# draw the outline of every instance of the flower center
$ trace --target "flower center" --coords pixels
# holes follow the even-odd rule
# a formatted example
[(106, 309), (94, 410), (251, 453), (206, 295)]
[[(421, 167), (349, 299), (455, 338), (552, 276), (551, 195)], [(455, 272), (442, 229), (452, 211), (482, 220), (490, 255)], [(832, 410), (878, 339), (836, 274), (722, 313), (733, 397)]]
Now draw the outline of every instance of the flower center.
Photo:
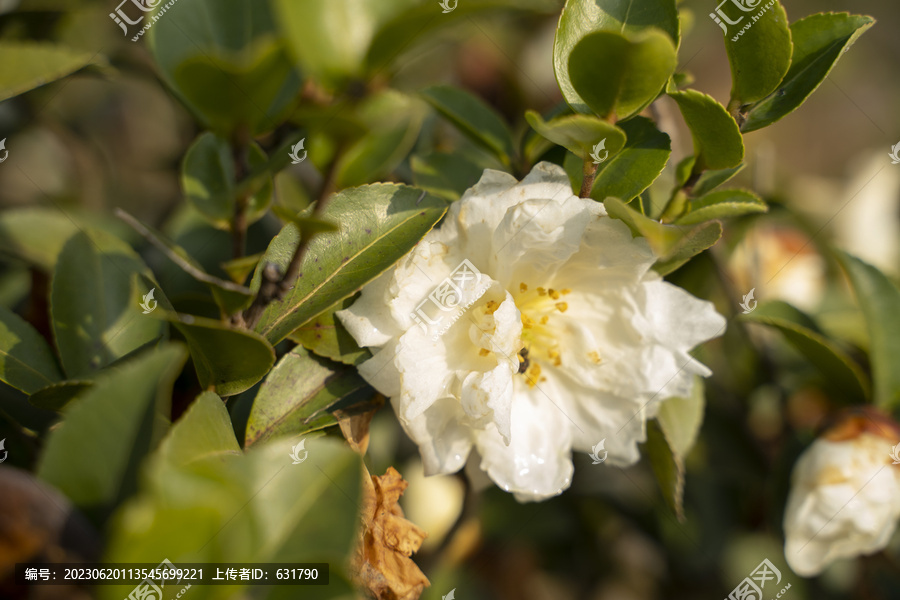
[(558, 367), (562, 365), (563, 357), (561, 353), (558, 340), (551, 321), (567, 310), (569, 306), (561, 298), (572, 291), (568, 289), (556, 290), (552, 288), (548, 289), (541, 287), (530, 289), (526, 282), (521, 282), (515, 299), (516, 305), (521, 313), (523, 326), (522, 337), (524, 345), (518, 356), (520, 364), (519, 373), (524, 376), (528, 385), (533, 388), (538, 382), (547, 380), (541, 374), (542, 369), (541, 364)]

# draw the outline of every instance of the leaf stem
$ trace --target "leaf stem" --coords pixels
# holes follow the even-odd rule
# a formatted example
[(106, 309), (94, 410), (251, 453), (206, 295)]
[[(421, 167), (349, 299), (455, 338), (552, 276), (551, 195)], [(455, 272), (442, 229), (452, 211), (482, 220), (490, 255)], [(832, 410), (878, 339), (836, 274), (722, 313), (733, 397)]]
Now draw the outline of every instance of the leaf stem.
[(589, 198), (594, 181), (597, 167), (589, 157), (585, 157), (583, 160), (583, 179), (579, 195), (581, 198)]

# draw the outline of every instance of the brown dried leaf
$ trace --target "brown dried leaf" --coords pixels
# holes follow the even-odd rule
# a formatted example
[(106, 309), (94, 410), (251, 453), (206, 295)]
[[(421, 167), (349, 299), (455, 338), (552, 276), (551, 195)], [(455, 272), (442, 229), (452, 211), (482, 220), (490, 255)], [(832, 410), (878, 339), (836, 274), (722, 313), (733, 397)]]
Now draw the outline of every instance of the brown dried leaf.
[(421, 545), (427, 535), (424, 531), (405, 518), (398, 502), (408, 484), (393, 467), (389, 467), (384, 476), (371, 476), (365, 478), (362, 513), (363, 525), (351, 564), (355, 582), (377, 600), (417, 600), (430, 582), (410, 557)]
[(362, 455), (366, 453), (369, 441), (369, 427), (372, 419), (377, 411), (384, 403), (384, 397), (378, 393), (372, 401), (361, 406), (345, 410), (336, 410), (332, 413), (337, 419), (342, 433), (352, 449)]

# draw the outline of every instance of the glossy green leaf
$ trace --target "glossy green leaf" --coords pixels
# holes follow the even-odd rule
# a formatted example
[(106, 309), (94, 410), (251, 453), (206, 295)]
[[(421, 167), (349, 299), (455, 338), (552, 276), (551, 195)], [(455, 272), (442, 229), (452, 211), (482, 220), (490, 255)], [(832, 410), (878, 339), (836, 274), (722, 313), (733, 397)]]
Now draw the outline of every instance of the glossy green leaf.
[(413, 155), (410, 161), (415, 186), (435, 195), (451, 201), (459, 199), (465, 191), (479, 181), (485, 168), (459, 152), (449, 153), (433, 152), (423, 156)]
[(0, 380), (25, 393), (30, 394), (46, 386), (57, 382), (63, 377), (50, 346), (32, 326), (10, 310), (0, 305)]
[[(720, 9), (734, 21), (738, 21), (737, 25), (729, 25), (729, 32), (725, 36), (725, 45), (732, 71), (732, 86), (731, 97), (733, 105), (740, 106), (760, 100), (776, 89), (790, 66), (792, 50), (791, 35), (785, 10), (777, 0), (757, 0), (754, 10), (745, 12), (737, 8), (736, 3), (723, 3)], [(744, 4), (751, 5), (751, 1)]]
[(620, 125), (627, 137), (624, 149), (599, 165), (590, 197), (601, 201), (608, 196), (613, 196), (629, 202), (652, 184), (659, 176), (667, 164), (671, 151), (670, 136), (658, 130), (650, 119), (637, 116)]
[(335, 419), (323, 411), (349, 395), (359, 396), (372, 395), (372, 390), (353, 368), (313, 356), (304, 348), (297, 346), (280, 360), (261, 387), (252, 406), (245, 436), (245, 445), (249, 446), (275, 436), (299, 435), (322, 426), (316, 422), (321, 417), (327, 417), (326, 423), (336, 423)]
[(870, 341), (869, 348), (873, 382), (873, 397), (875, 404), (889, 411), (900, 406), (900, 314), (897, 309), (900, 305), (900, 291), (897, 286), (876, 268), (848, 254), (841, 252), (838, 256), (840, 263), (847, 273), (866, 321)]
[(764, 201), (755, 194), (747, 190), (733, 189), (712, 192), (699, 198), (690, 200), (687, 204), (687, 211), (673, 222), (679, 225), (690, 225), (716, 219), (733, 217), (756, 213), (764, 213), (768, 211), (768, 207)]
[(47, 410), (58, 411), (62, 410), (72, 401), (80, 396), (93, 386), (93, 382), (87, 381), (69, 380), (47, 386), (36, 391), (29, 396), (28, 400), (31, 405)]
[(388, 90), (366, 100), (357, 112), (357, 120), (365, 126), (366, 132), (363, 137), (347, 150), (337, 168), (336, 181), (339, 188), (362, 185), (386, 176), (408, 155), (416, 141), (425, 115), (425, 106), (421, 101), (392, 90)]
[[(375, 184), (341, 191), (330, 199), (321, 217), (341, 226), (340, 232), (320, 235), (311, 240), (301, 266), (296, 284), (283, 301), (272, 303), (267, 307), (255, 329), (272, 343), (276, 343), (335, 303), (352, 294), (387, 269), (408, 252), (434, 225), (443, 215), (447, 208), (446, 201), (410, 187), (392, 184)], [(297, 226), (290, 224), (283, 229), (271, 243), (261, 264), (274, 263), (284, 272), (299, 242)], [(261, 279), (261, 270), (257, 269), (253, 286), (258, 288)]]
[(515, 151), (511, 132), (501, 116), (479, 98), (460, 88), (444, 85), (428, 87), (421, 92), (422, 96), (443, 116), (474, 142), (496, 155), (505, 164), (509, 164)]
[(773, 93), (751, 106), (743, 116), (742, 131), (749, 132), (768, 126), (798, 108), (824, 80), (842, 54), (866, 31), (876, 22), (871, 17), (841, 13), (824, 13), (809, 16), (794, 23), (790, 26), (793, 42), (793, 53), (790, 67), (780, 84)]
[(610, 216), (623, 221), (631, 230), (633, 234), (646, 238), (658, 259), (653, 269), (663, 275), (673, 271), (682, 265), (695, 255), (712, 246), (722, 235), (721, 225), (716, 221), (688, 227), (662, 224), (645, 216), (616, 198), (609, 197), (604, 200), (604, 204)]
[(168, 426), (172, 385), (187, 358), (183, 346), (171, 344), (108, 371), (98, 378), (95, 386), (66, 408), (61, 426), (50, 433), (37, 470), (38, 476), (56, 487), (79, 507), (108, 507), (123, 499), (135, 488), (141, 459), (158, 444)]
[(360, 348), (341, 322), (335, 316), (335, 312), (349, 307), (358, 295), (340, 301), (294, 331), (288, 337), (314, 353), (345, 364), (356, 365), (371, 357), (371, 353), (365, 348)]
[(0, 102), (62, 78), (98, 60), (98, 52), (90, 52), (47, 43), (5, 40), (0, 43), (0, 63), (3, 67), (0, 77)]
[(669, 445), (659, 423), (655, 420), (649, 420), (647, 424), (647, 439), (644, 449), (649, 459), (657, 481), (666, 502), (675, 514), (679, 522), (684, 520), (683, 502), (684, 488), (684, 477), (685, 471), (683, 461), (677, 457)]
[(689, 90), (670, 94), (677, 104), (691, 132), (694, 144), (694, 153), (697, 158), (695, 172), (710, 169), (723, 169), (735, 167), (743, 161), (744, 151), (743, 140), (737, 124), (734, 119), (723, 106), (710, 96), (694, 90)]
[[(661, 31), (650, 29), (630, 39), (622, 34), (614, 31), (599, 31), (586, 35), (570, 50), (568, 66), (568, 75), (572, 87), (590, 111), (604, 118), (614, 117), (618, 120), (623, 120), (638, 113), (657, 97), (674, 71), (677, 64), (676, 50), (671, 38)], [(574, 110), (581, 112), (580, 105), (571, 105)]]
[(148, 44), (163, 79), (198, 117), (207, 128), (228, 136), (246, 126), (253, 135), (269, 130), (283, 119), (300, 93), (302, 83), (277, 32), (268, 2), (247, 2), (243, 0), (193, 0), (185, 3), (178, 2), (166, 10), (147, 32)]
[(735, 167), (717, 170), (708, 170), (703, 172), (694, 185), (691, 192), (694, 196), (699, 197), (703, 196), (714, 190), (715, 188), (731, 179), (745, 167), (745, 163), (742, 163)]
[(779, 301), (773, 301), (758, 306), (751, 312), (742, 316), (743, 319), (772, 327), (780, 331), (788, 342), (814, 366), (828, 384), (826, 391), (836, 394), (837, 398), (848, 403), (864, 402), (870, 393), (868, 381), (859, 365), (838, 346), (824, 335), (810, 317), (789, 304)]
[[(231, 147), (227, 140), (212, 133), (207, 132), (198, 137), (191, 146), (185, 156), (182, 168), (182, 183), (187, 200), (216, 227), (223, 229), (230, 229), (236, 212), (237, 194), (236, 190), (237, 186), (234, 159)], [(248, 224), (253, 223), (264, 215), (272, 199), (272, 185), (270, 180), (259, 192), (248, 198), (246, 212)], [(266, 163), (265, 154), (254, 142), (248, 152), (248, 161), (251, 168)]]
[(609, 158), (620, 152), (626, 143), (625, 133), (618, 127), (591, 115), (566, 115), (545, 122), (537, 112), (528, 110), (526, 114), (526, 119), (533, 129), (547, 139), (566, 148), (581, 160), (591, 160), (591, 154), (597, 144), (602, 144), (597, 153), (601, 158), (605, 156)]
[(186, 339), (201, 387), (207, 390), (213, 390), (222, 397), (235, 395), (247, 390), (262, 379), (271, 368), (275, 360), (275, 351), (263, 337), (253, 332), (234, 328), (212, 319), (177, 314), (162, 309), (159, 316), (171, 322)]
[(578, 112), (587, 113), (590, 109), (571, 83), (569, 71), (570, 55), (573, 49), (586, 35), (598, 31), (609, 31), (629, 35), (641, 34), (652, 26), (667, 33), (674, 47), (678, 46), (680, 38), (678, 14), (674, 0), (611, 0), (600, 3), (595, 0), (567, 0), (562, 12), (556, 32), (553, 53), (554, 70), (563, 96), (571, 107)]
[(64, 370), (69, 377), (89, 375), (144, 344), (159, 337), (164, 328), (160, 322), (143, 314), (140, 305), (132, 302), (131, 279), (136, 273), (150, 278), (150, 272), (130, 246), (110, 234), (97, 230), (74, 234), (65, 245), (60, 255), (51, 282), (51, 318), (54, 336)]

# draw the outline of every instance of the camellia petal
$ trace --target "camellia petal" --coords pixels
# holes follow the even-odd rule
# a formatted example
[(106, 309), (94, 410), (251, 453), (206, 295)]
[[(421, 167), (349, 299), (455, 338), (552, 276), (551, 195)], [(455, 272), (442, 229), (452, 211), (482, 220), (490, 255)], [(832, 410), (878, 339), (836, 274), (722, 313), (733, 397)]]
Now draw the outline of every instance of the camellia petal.
[(690, 393), (694, 375), (710, 372), (688, 354), (693, 347), (724, 332), (725, 322), (711, 305), (662, 280), (651, 268), (656, 259), (644, 238), (633, 238), (625, 224), (608, 217), (602, 204), (573, 195), (566, 172), (551, 163), (540, 163), (520, 182), (506, 174), (490, 170), (451, 207), (445, 220), (392, 269), (363, 289), (360, 299), (337, 315), (358, 342), (373, 349), (373, 357), (359, 368), (362, 376), (391, 399), (400, 422), (420, 450), (427, 474), (456, 472), (476, 449), (481, 468), (495, 483), (522, 501), (543, 499), (560, 493), (572, 483), (572, 450), (588, 451), (604, 438), (611, 465), (627, 466), (639, 460), (638, 444), (646, 439), (646, 421), (666, 398)]

